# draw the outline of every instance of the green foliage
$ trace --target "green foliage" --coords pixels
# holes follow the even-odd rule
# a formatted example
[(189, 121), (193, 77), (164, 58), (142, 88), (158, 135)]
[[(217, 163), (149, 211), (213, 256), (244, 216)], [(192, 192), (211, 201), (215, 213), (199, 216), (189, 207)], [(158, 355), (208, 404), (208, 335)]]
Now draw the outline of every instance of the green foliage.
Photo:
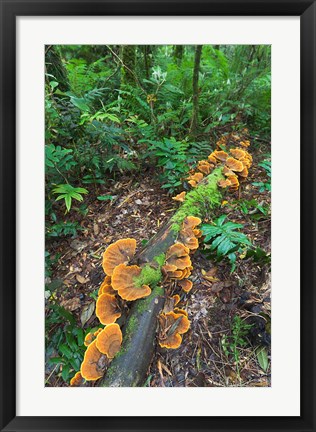
[(222, 215), (211, 224), (203, 224), (201, 227), (202, 232), (205, 237), (204, 242), (207, 250), (216, 251), (217, 258), (220, 260), (226, 257), (232, 266), (231, 271), (232, 273), (236, 267), (237, 252), (241, 252), (243, 248), (248, 247), (252, 245), (246, 235), (235, 230), (243, 228), (243, 224), (237, 224), (233, 222), (225, 222), (227, 215)]
[(253, 199), (249, 200), (241, 200), (237, 202), (238, 208), (239, 206), (241, 210), (245, 215), (249, 215), (252, 220), (256, 220), (265, 219), (269, 216), (270, 211), (269, 207), (265, 205), (262, 203), (258, 203), (256, 199)]
[(89, 192), (85, 189), (80, 187), (74, 187), (69, 184), (59, 184), (52, 190), (53, 194), (59, 194), (57, 198), (56, 197), (56, 201), (63, 199), (65, 203), (66, 207), (66, 211), (69, 212), (71, 208), (72, 204), (72, 199), (74, 199), (80, 202), (84, 200), (83, 199), (82, 194), (86, 194)]
[[(46, 347), (52, 347), (58, 352), (58, 356), (53, 357), (48, 360), (50, 364), (61, 366), (61, 370), (60, 375), (65, 382), (68, 382), (80, 368), (86, 348), (84, 344), (84, 337), (92, 330), (89, 328), (84, 332), (82, 328), (79, 328), (73, 315), (58, 304), (48, 304), (49, 314), (45, 321), (46, 327), (46, 333), (45, 337), (46, 343)], [(49, 332), (52, 326), (57, 326), (57, 330), (51, 334)]]
[(254, 186), (259, 187), (259, 192), (261, 193), (267, 191), (271, 191), (271, 161), (269, 160), (264, 160), (264, 161), (258, 164), (260, 166), (265, 169), (267, 175), (269, 179), (269, 181), (265, 182), (256, 182), (252, 183)]
[(110, 201), (114, 199), (114, 196), (110, 195), (105, 195), (101, 196), (98, 196), (97, 199), (101, 201), (106, 201), (110, 200)]
[(160, 175), (160, 179), (163, 184), (162, 187), (168, 189), (169, 193), (173, 193), (182, 182), (183, 177), (187, 174), (188, 170), (186, 151), (189, 143), (177, 141), (172, 137), (169, 139), (166, 138), (161, 141), (148, 141), (151, 145), (148, 150), (149, 156), (157, 158), (157, 166), (162, 168), (162, 172)]
[(266, 252), (262, 249), (258, 247), (255, 248), (247, 250), (245, 258), (251, 258), (256, 262), (262, 264), (270, 264), (271, 262), (271, 255)]
[(66, 173), (73, 168), (77, 164), (74, 160), (73, 155), (73, 149), (62, 148), (61, 146), (55, 146), (54, 144), (50, 144), (45, 146), (45, 156), (46, 174), (52, 176), (52, 178), (63, 178), (63, 173)]
[(69, 236), (74, 237), (77, 235), (77, 231), (82, 229), (78, 222), (65, 221), (61, 221), (61, 222), (50, 225), (46, 227), (46, 235), (48, 238), (61, 237), (65, 237)]
[(190, 216), (196, 216), (202, 218), (207, 217), (215, 207), (219, 206), (221, 199), (221, 194), (218, 189), (217, 183), (222, 177), (221, 169), (216, 169), (208, 176), (208, 180), (205, 184), (201, 184), (196, 188), (187, 193), (184, 201), (178, 210), (172, 218), (172, 229), (176, 232), (180, 230), (181, 225), (185, 217)]
[(260, 366), (264, 372), (267, 372), (269, 365), (268, 354), (266, 348), (262, 346), (259, 346), (256, 350), (256, 354), (258, 362)]
[(253, 324), (248, 324), (237, 315), (235, 315), (232, 321), (230, 335), (224, 335), (221, 340), (221, 345), (224, 353), (228, 358), (232, 356), (233, 359), (236, 364), (236, 367), (239, 375), (240, 354), (238, 349), (243, 348), (248, 345), (247, 337), (250, 330)]

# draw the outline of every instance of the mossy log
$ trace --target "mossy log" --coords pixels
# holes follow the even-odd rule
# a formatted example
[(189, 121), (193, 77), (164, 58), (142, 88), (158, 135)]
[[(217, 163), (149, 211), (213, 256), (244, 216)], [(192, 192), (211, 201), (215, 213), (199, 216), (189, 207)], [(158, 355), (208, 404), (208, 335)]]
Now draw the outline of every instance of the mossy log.
[[(144, 385), (150, 363), (152, 359), (156, 342), (157, 317), (164, 305), (164, 289), (158, 281), (155, 286), (151, 286), (152, 292), (149, 297), (134, 302), (131, 308), (129, 316), (123, 330), (123, 341), (122, 348), (113, 360), (104, 377), (100, 382), (100, 386), (109, 387), (132, 387)], [(221, 168), (217, 168), (199, 185), (193, 190), (187, 194), (185, 200), (178, 210), (170, 220), (147, 244), (137, 256), (136, 260), (138, 264), (147, 263), (157, 269), (157, 257), (163, 255), (176, 240), (183, 220), (187, 216), (197, 216), (203, 218), (213, 208), (219, 205), (221, 201), (221, 194), (217, 187), (217, 182), (222, 176)]]

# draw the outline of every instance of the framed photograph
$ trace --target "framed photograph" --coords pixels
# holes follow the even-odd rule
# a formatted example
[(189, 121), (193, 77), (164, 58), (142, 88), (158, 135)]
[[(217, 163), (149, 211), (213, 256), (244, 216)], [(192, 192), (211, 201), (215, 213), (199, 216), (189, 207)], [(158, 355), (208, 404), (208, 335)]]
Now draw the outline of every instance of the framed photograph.
[(315, 365), (314, 225), (315, 161), (315, 2), (290, 1), (121, 2), (99, 1), (37, 2), (1, 0), (1, 343), (0, 418), (2, 431), (57, 430), (282, 430), (315, 431)]

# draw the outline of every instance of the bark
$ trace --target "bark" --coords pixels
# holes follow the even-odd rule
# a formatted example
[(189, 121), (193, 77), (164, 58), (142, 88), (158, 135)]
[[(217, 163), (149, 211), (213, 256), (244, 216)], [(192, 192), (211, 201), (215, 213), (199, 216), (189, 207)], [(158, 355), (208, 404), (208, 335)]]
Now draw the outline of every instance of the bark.
[[(51, 75), (56, 79), (59, 84), (59, 89), (64, 92), (69, 90), (70, 88), (67, 71), (62, 61), (58, 48), (52, 45), (46, 47), (45, 64), (46, 72)], [(49, 77), (48, 81), (52, 81), (54, 79), (51, 77)]]
[(175, 45), (174, 48), (174, 58), (177, 65), (180, 66), (182, 61), (184, 49), (184, 46), (182, 45)]
[(144, 63), (145, 75), (147, 80), (151, 79), (150, 78), (150, 70), (152, 66), (152, 59), (150, 55), (151, 53), (151, 46), (149, 45), (144, 45), (143, 47)]
[[(110, 366), (100, 384), (100, 386), (107, 387), (131, 387), (143, 385), (154, 353), (157, 325), (157, 316), (162, 309), (165, 301), (163, 288), (158, 284), (152, 291), (151, 295), (147, 298), (135, 301), (132, 307), (126, 324), (123, 330), (123, 342), (121, 350), (113, 360)], [(157, 265), (154, 258), (166, 252), (170, 246), (174, 243), (177, 238), (178, 234), (174, 227), (174, 219), (172, 218), (148, 243), (137, 256), (135, 261), (139, 264), (150, 263), (154, 266)], [(201, 194), (206, 203), (212, 201), (208, 195), (211, 189), (207, 190), (204, 186), (212, 183), (215, 188), (215, 193), (220, 196), (216, 184), (221, 175), (221, 169), (216, 169), (193, 191), (198, 191), (199, 200), (195, 204), (202, 207)], [(176, 213), (176, 216), (180, 214), (183, 218), (185, 206), (185, 202)], [(222, 201), (218, 198), (218, 204)], [(191, 214), (191, 209), (188, 215), (187, 216)]]
[(192, 85), (193, 89), (193, 108), (192, 117), (191, 130), (191, 134), (194, 138), (197, 135), (198, 129), (199, 103), (199, 74), (201, 55), (202, 49), (202, 45), (196, 45), (195, 56), (194, 64), (193, 79)]
[(124, 66), (124, 72), (123, 79), (124, 83), (133, 85), (135, 82), (135, 78), (133, 74), (135, 70), (136, 55), (135, 54), (135, 45), (125, 45), (124, 47), (123, 45), (122, 59)]

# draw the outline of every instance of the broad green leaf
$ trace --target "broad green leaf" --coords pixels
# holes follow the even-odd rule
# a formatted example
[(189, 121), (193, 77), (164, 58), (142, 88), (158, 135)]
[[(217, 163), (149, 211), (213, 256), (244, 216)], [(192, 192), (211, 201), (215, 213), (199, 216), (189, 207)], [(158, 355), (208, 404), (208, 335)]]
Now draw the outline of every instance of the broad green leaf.
[(68, 359), (72, 358), (73, 354), (73, 353), (69, 347), (65, 344), (61, 344), (59, 347), (59, 351)]
[(220, 257), (220, 255), (224, 255), (228, 254), (229, 251), (235, 247), (235, 244), (232, 242), (227, 238), (221, 242), (217, 249), (217, 253)]
[(71, 196), (67, 195), (66, 197), (65, 195), (65, 202), (68, 213), (69, 212), (71, 208), (72, 199)]
[(115, 198), (111, 195), (104, 195), (102, 196), (98, 196), (97, 199), (101, 201), (112, 200)]
[(266, 348), (261, 346), (256, 349), (256, 353), (259, 365), (265, 373), (268, 369), (269, 365), (268, 355), (266, 349)]

